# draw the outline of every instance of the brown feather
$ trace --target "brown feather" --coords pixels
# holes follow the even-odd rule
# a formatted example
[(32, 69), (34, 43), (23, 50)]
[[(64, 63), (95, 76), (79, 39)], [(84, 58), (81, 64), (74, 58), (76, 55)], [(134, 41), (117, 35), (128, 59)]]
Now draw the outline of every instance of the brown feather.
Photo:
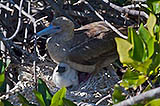
[[(70, 51), (68, 56), (69, 56), (70, 61), (71, 61), (85, 65), (92, 65), (97, 63), (100, 61), (105, 60), (106, 57), (112, 55), (112, 54), (117, 55), (115, 42), (114, 39), (116, 35), (117, 34), (110, 30), (104, 22), (100, 21), (101, 22), (95, 22), (87, 25), (75, 30), (73, 41), (83, 41), (81, 42), (80, 42), (76, 45), (73, 46)], [(75, 40), (78, 38), (79, 38), (79, 40)]]
[[(61, 17), (54, 20), (53, 20), (52, 24), (59, 26), (62, 28), (62, 32), (54, 35), (53, 34), (50, 40), (49, 38), (47, 45), (48, 51), (51, 57), (56, 63), (60, 63), (63, 62), (69, 64), (72, 68), (77, 70), (79, 71), (91, 73), (96, 71), (100, 68), (106, 66), (110, 64), (117, 59), (118, 55), (117, 56), (116, 45), (114, 39), (117, 35), (117, 34), (110, 29), (103, 21), (96, 22), (86, 25), (74, 30), (73, 34), (74, 25), (71, 21), (63, 17)], [(122, 32), (123, 31), (127, 29), (121, 28)]]

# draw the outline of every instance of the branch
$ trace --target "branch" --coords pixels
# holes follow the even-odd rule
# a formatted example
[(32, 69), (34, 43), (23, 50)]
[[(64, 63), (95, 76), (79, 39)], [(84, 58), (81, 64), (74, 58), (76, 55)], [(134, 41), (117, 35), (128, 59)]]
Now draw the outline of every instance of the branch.
[(133, 4), (125, 6), (121, 7), (125, 9), (126, 7), (127, 9), (132, 8), (132, 9), (136, 8), (140, 8), (142, 6), (147, 8), (148, 6), (145, 4), (141, 4), (141, 6), (138, 4)]
[(108, 95), (102, 98), (97, 102), (96, 103), (95, 105), (97, 106), (103, 101), (109, 98), (111, 98), (111, 95)]
[(67, 14), (66, 13), (63, 9), (59, 8), (60, 7), (56, 4), (58, 3), (56, 3), (52, 0), (47, 0), (50, 5), (54, 10), (57, 14), (63, 15), (68, 18), (72, 20), (76, 25), (76, 26), (80, 26), (79, 25), (77, 22), (76, 23), (74, 19)]
[(12, 36), (8, 38), (4, 38), (3, 40), (10, 40), (14, 38), (15, 36), (16, 38), (16, 36), (19, 31), (21, 23), (21, 18), (22, 8), (23, 0), (20, 1), (20, 6), (19, 15), (17, 28), (13, 35)]
[(0, 41), (4, 41), (3, 42), (5, 46), (8, 50), (12, 60), (16, 63), (21, 63), (17, 60), (17, 56), (16, 56), (14, 51), (12, 49), (10, 43), (10, 41), (8, 41), (2, 40), (5, 38), (3, 34), (3, 33), (0, 32)]
[(88, 7), (94, 12), (95, 12), (96, 15), (108, 25), (111, 29), (121, 37), (125, 39), (129, 38), (128, 37), (124, 35), (113, 26), (99, 14), (88, 2), (84, 0), (80, 0), (80, 2), (85, 2), (83, 3), (87, 4)]
[(76, 105), (78, 106), (97, 106), (94, 104), (86, 103), (82, 102), (81, 102)]
[(142, 101), (155, 98), (160, 97), (160, 87), (157, 88), (153, 89), (152, 89), (141, 94), (130, 98), (119, 103), (112, 106), (130, 106), (141, 102)]
[[(12, 41), (4, 40), (2, 40), (6, 38), (4, 37), (3, 33), (0, 32), (0, 41), (2, 41), (7, 49), (8, 49), (11, 59), (11, 60), (17, 64), (21, 64), (20, 61), (19, 61), (17, 56), (13, 50), (12, 47), (16, 48), (20, 51), (21, 51), (22, 54), (27, 57), (31, 57), (32, 62), (36, 57), (32, 54), (22, 49), (21, 48), (20, 46), (13, 43)], [(28, 66), (28, 63), (27, 64)]]
[(103, 2), (107, 4), (111, 7), (120, 12), (127, 13), (133, 15), (137, 15), (138, 16), (139, 15), (144, 17), (147, 18), (149, 17), (145, 12), (141, 11), (133, 10), (129, 10), (131, 9), (121, 7), (109, 2), (108, 0), (102, 0)]
[(13, 12), (14, 10), (10, 8), (9, 7), (4, 5), (0, 3), (0, 8), (6, 9), (8, 11)]
[[(21, 11), (23, 15), (27, 17), (33, 22), (35, 22), (35, 18), (29, 14), (27, 13), (23, 10)], [(10, 2), (14, 4), (14, 7), (20, 11), (20, 7), (16, 4), (14, 2)]]

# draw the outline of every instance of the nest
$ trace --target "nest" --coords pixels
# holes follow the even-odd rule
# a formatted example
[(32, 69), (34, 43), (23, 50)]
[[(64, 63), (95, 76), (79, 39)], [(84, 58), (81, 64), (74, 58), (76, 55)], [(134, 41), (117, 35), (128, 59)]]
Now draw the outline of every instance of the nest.
[[(66, 98), (72, 101), (78, 105), (79, 106), (95, 106), (93, 105), (104, 106), (109, 105), (112, 103), (111, 98), (111, 93), (112, 95), (114, 85), (119, 81), (119, 78), (111, 66), (108, 66), (107, 69), (103, 69), (98, 73), (94, 75), (93, 75), (85, 82), (80, 83), (78, 87), (75, 89), (68, 89), (67, 92)], [(18, 100), (17, 93), (18, 92), (24, 96), (32, 103), (37, 103), (36, 99), (32, 91), (35, 89), (35, 85), (33, 80), (34, 78), (34, 74), (29, 73), (34, 70), (33, 69), (33, 68), (28, 66), (28, 67), (21, 66), (18, 68), (19, 76), (19, 80), (14, 88), (13, 87), (14, 91), (13, 92), (9, 94), (9, 101), (15, 105), (18, 106), (20, 106), (20, 104)], [(45, 62), (37, 63), (37, 77), (39, 77), (43, 79), (46, 83), (50, 90), (52, 94), (54, 94), (60, 89), (56, 87), (52, 80), (52, 74), (55, 67), (55, 63), (54, 65), (52, 62), (43, 61)]]

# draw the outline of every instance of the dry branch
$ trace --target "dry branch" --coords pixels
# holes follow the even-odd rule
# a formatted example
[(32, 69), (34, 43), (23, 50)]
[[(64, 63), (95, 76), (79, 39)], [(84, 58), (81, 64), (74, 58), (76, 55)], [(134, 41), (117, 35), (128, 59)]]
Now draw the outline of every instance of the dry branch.
[(127, 13), (131, 15), (139, 16), (139, 15), (144, 17), (147, 18), (148, 18), (148, 15), (144, 12), (143, 11), (131, 10), (130, 9), (121, 7), (114, 4), (110, 2), (107, 1), (109, 0), (102, 0), (102, 1), (111, 7), (118, 11), (123, 13)]
[(56, 15), (63, 15), (68, 18), (72, 20), (73, 21), (75, 25), (79, 26), (79, 24), (78, 23), (74, 21), (74, 19), (67, 14), (66, 13), (63, 9), (58, 6), (57, 3), (56, 3), (52, 0), (47, 0), (56, 13)]
[(130, 106), (141, 102), (142, 101), (150, 99), (152, 99), (160, 97), (160, 87), (154, 89), (152, 89), (141, 94), (130, 98), (119, 103), (112, 106)]
[(20, 6), (18, 7), (20, 7), (19, 11), (19, 15), (17, 28), (13, 35), (9, 38), (3, 38), (3, 40), (10, 40), (16, 37), (17, 34), (20, 28), (21, 22), (21, 18), (22, 8), (23, 0), (20, 1)]
[(96, 15), (108, 25), (111, 29), (121, 37), (125, 39), (129, 38), (128, 37), (124, 35), (119, 31), (112, 25), (99, 14), (87, 1), (83, 0), (81, 1), (88, 5), (89, 8), (94, 12), (95, 12)]

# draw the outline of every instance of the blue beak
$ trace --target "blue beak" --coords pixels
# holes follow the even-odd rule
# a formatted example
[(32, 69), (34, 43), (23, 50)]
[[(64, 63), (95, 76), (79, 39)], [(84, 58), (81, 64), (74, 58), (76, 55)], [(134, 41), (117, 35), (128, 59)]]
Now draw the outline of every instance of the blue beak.
[(48, 35), (57, 33), (62, 31), (59, 26), (57, 26), (49, 25), (48, 27), (44, 29), (39, 32), (38, 31), (36, 35), (38, 36), (36, 37), (40, 37), (44, 35)]

